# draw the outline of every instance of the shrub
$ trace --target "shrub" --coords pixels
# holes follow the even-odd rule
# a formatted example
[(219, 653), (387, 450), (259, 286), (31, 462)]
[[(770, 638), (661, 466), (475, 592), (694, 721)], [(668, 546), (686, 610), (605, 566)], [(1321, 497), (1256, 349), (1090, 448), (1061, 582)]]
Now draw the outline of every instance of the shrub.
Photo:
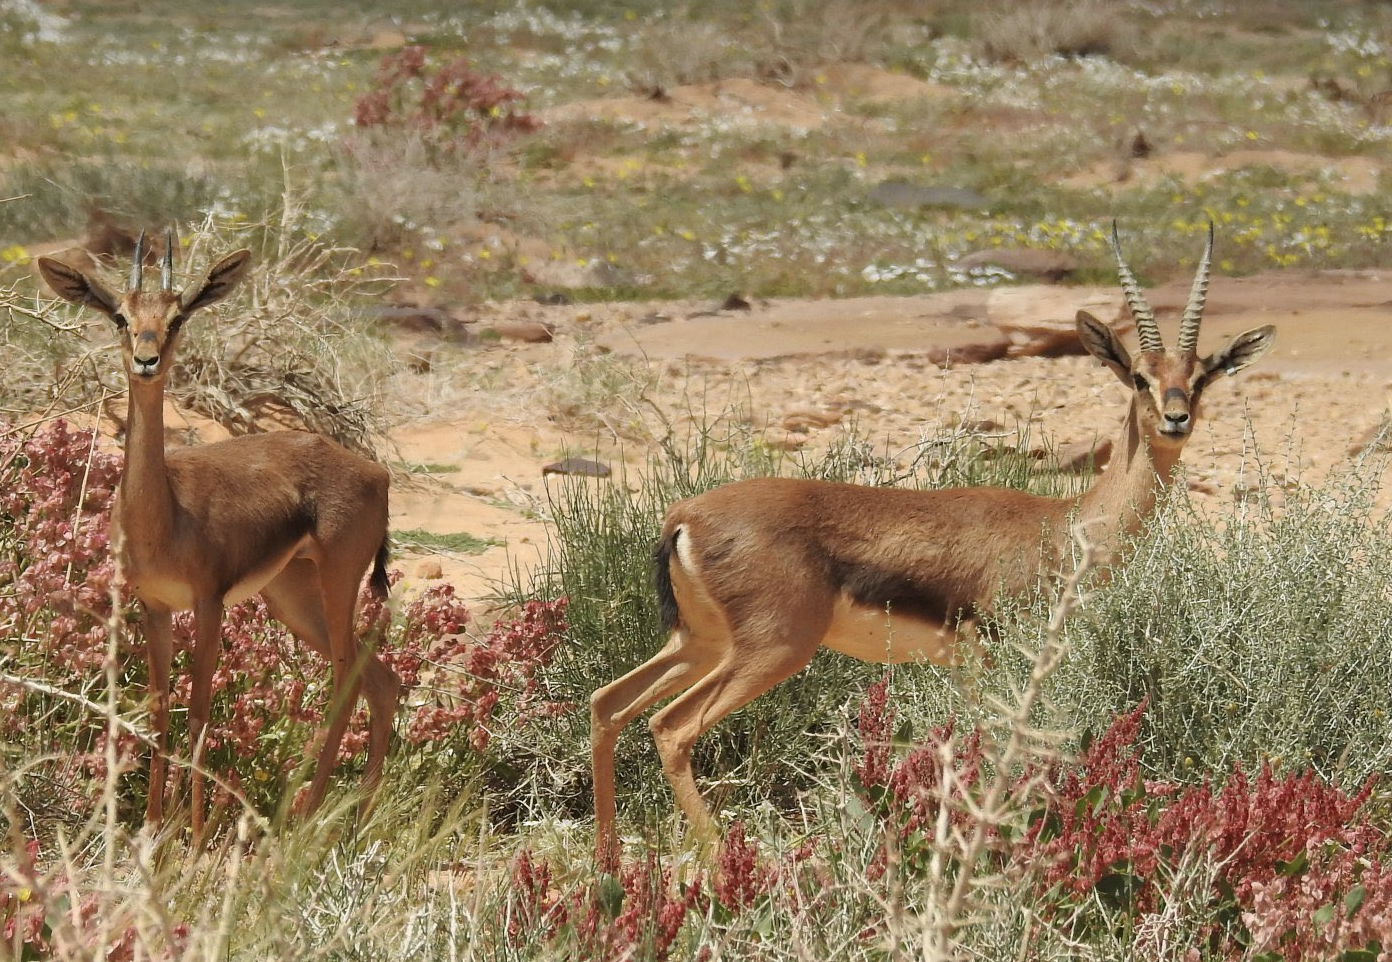
[[(1306, 771), (1279, 776), (1266, 765), (1252, 780), (1238, 767), (1217, 787), (1209, 780), (1187, 785), (1146, 780), (1142, 775), (1138, 742), (1145, 705), (1121, 716), (1074, 761), (1058, 764), (1019, 807), (1024, 831), (996, 835), (991, 848), (994, 868), (1002, 877), (1031, 879), (1038, 911), (1069, 938), (1095, 944), (1103, 933), (1122, 931), (1142, 940), (1182, 904), (1189, 933), (1218, 957), (1236, 957), (1248, 952), (1273, 952), (1273, 958), (1322, 960), (1347, 950), (1377, 949), (1392, 940), (1392, 881), (1383, 860), (1392, 853), (1384, 827), (1375, 823), (1368, 805), (1373, 782), (1350, 794)], [(894, 723), (880, 684), (872, 687), (861, 710), (862, 757), (859, 768), (862, 796), (883, 821), (904, 873), (925, 877), (935, 854), (934, 827), (942, 817), (956, 822), (972, 818), (972, 800), (993, 760), (978, 731), (956, 739), (947, 725), (891, 766), (886, 762), (884, 735)]]
[(431, 65), (424, 46), (407, 46), (381, 59), (371, 90), (356, 101), (353, 123), (361, 129), (380, 129), (386, 132), (418, 132), (437, 151), (447, 154), (500, 144), (517, 135), (538, 130), (542, 123), (532, 115), (514, 109), (524, 98), (522, 93), (504, 84), (500, 77), (477, 72), (466, 58), (457, 58), (443, 64)]

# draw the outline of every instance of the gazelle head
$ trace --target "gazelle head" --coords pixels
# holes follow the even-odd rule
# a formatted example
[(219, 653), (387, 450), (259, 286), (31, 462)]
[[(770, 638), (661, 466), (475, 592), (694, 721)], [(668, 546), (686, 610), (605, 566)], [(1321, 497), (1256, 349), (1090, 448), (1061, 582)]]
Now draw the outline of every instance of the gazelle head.
[(75, 304), (92, 307), (110, 318), (120, 333), (125, 367), (132, 382), (159, 382), (172, 366), (173, 354), (182, 325), (193, 312), (227, 297), (248, 270), (251, 252), (244, 249), (228, 254), (208, 269), (203, 277), (180, 292), (173, 291), (173, 230), (166, 231), (166, 246), (161, 266), (159, 290), (146, 292), (143, 288), (145, 241), (143, 231), (137, 242), (125, 295), (119, 296), (98, 279), (61, 261), (40, 257), (38, 263), (41, 275), (56, 294)]
[(1207, 241), (1182, 319), (1174, 352), (1165, 348), (1152, 311), (1122, 255), (1115, 222), (1112, 233), (1112, 244), (1125, 297), (1140, 339), (1140, 352), (1134, 359), (1111, 328), (1083, 309), (1077, 313), (1077, 330), (1084, 347), (1114, 372), (1133, 393), (1132, 409), (1142, 436), (1152, 445), (1178, 449), (1187, 440), (1198, 417), (1203, 390), (1220, 374), (1233, 375), (1258, 360), (1270, 347), (1276, 330), (1269, 325), (1245, 331), (1233, 338), (1226, 348), (1200, 359), (1197, 353), (1197, 340), (1207, 293), (1213, 242), (1213, 226), (1210, 221)]

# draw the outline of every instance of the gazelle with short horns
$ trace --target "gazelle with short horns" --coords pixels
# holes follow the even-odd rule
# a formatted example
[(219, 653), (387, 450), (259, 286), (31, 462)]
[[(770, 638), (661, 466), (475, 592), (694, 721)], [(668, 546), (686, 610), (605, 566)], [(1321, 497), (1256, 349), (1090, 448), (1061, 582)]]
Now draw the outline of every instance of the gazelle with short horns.
[(156, 745), (151, 757), (146, 822), (153, 825), (163, 820), (173, 641), (172, 612), (192, 609), (196, 621), (188, 722), (192, 744), (192, 828), (201, 838), (204, 818), (204, 777), (199, 764), (225, 606), (259, 593), (271, 614), (332, 664), (333, 698), (306, 804), (313, 809), (323, 798), (358, 691), (365, 690), (371, 713), (366, 782), (374, 787), (381, 774), (401, 688), (396, 674), (355, 637), (355, 607), (364, 574), (372, 567), (371, 589), (384, 598), (389, 476), (384, 468), (319, 435), (290, 431), (244, 436), (196, 448), (164, 451), (164, 383), (172, 368), (181, 328), (193, 313), (226, 297), (247, 272), (251, 254), (241, 249), (222, 258), (180, 293), (173, 290), (173, 231), (167, 235), (158, 291), (143, 290), (144, 236), (138, 241), (126, 291), (119, 296), (95, 277), (55, 259), (39, 258), (38, 267), (49, 286), (62, 298), (104, 313), (118, 328), (128, 385), (126, 460), (113, 510), (112, 541), (122, 577), (142, 604), (152, 702), (151, 719)]
[(964, 645), (974, 645), (976, 623), (998, 594), (1023, 595), (1063, 572), (1072, 522), (1081, 523), (1096, 546), (1111, 553), (1154, 511), (1198, 418), (1202, 392), (1219, 373), (1234, 374), (1262, 357), (1274, 339), (1269, 325), (1239, 334), (1222, 350), (1201, 359), (1196, 350), (1212, 255), (1212, 226), (1182, 322), (1175, 352), (1166, 352), (1152, 312), (1123, 258), (1114, 225), (1112, 241), (1125, 297), (1139, 334), (1141, 352), (1134, 358), (1111, 328), (1083, 310), (1076, 317), (1082, 344), (1132, 392), (1129, 407), (1110, 467), (1077, 498), (1049, 498), (1011, 489), (980, 487), (919, 491), (771, 477), (734, 482), (669, 507), (654, 554), (655, 581), (668, 642), (656, 655), (591, 696), (591, 739), (598, 854), (608, 859), (616, 846), (614, 752), (620, 730), (660, 699), (677, 696), (649, 721), (675, 801), (701, 836), (711, 838), (717, 828), (697, 788), (691, 765), (691, 750), (702, 733), (807, 665), (821, 645), (870, 662), (957, 662)]

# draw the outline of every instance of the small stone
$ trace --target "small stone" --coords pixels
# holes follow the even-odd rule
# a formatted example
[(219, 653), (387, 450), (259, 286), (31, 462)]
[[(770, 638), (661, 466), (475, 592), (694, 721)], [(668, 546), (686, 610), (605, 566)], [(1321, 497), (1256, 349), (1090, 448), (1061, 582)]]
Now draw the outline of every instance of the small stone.
[(612, 472), (610, 467), (606, 464), (588, 459), (572, 457), (568, 457), (541, 467), (541, 472), (544, 477), (554, 474), (573, 476), (605, 478), (610, 477)]

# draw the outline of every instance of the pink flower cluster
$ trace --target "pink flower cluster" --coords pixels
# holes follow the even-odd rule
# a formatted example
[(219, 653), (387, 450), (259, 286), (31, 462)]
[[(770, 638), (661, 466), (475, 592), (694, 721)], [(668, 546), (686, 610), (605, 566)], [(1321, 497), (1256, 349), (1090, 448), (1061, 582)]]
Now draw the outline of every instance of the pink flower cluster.
[(54, 670), (81, 675), (100, 669), (105, 657), (105, 620), (112, 610), (110, 591), (115, 569), (108, 548), (109, 514), (121, 468), (121, 458), (97, 450), (92, 432), (72, 430), (62, 420), (51, 422), (26, 440), (0, 421), (0, 585), (0, 629), (13, 657), (20, 638), (39, 639)]
[[(1371, 779), (1352, 795), (1327, 783), (1308, 770), (1279, 776), (1264, 764), (1254, 780), (1237, 768), (1217, 790), (1209, 780), (1186, 786), (1142, 780), (1137, 741), (1145, 704), (1119, 718), (1056, 783), (1046, 811), (1024, 838), (1025, 857), (1041, 868), (1040, 889), (1057, 891), (1068, 904), (1084, 904), (1099, 891), (1126, 891), (1127, 899), (1118, 907), (1138, 920), (1162, 909), (1159, 882), (1187, 856), (1199, 855), (1211, 867), (1216, 890), (1224, 893), (1222, 905), (1214, 905), (1210, 936), (1236, 958), (1246, 947), (1277, 952), (1285, 959), (1322, 959), (1376, 944), (1392, 952), (1392, 873), (1385, 862), (1392, 845), (1366, 809), (1374, 787)], [(1222, 922), (1235, 911), (1240, 925)], [(1124, 875), (1126, 886), (1113, 884)]]
[(424, 47), (412, 45), (384, 57), (379, 64), (372, 89), (355, 103), (354, 122), (359, 128), (381, 127), (413, 130), (424, 135), (433, 146), (446, 149), (470, 149), (482, 143), (496, 143), (519, 134), (539, 129), (542, 122), (530, 114), (515, 112), (514, 107), (524, 96), (495, 76), (476, 72), (465, 57), (431, 68)]
[[(164, 928), (157, 951), (150, 953), (149, 933), (143, 934), (133, 925), (114, 932), (101, 922), (101, 904), (95, 895), (79, 896), (74, 902), (73, 893), (85, 887), (63, 874), (54, 876), (38, 871), (39, 843), (32, 839), (22, 839), (22, 848), (14, 852), (12, 864), (0, 872), (0, 931), (5, 949), (19, 948), (20, 959), (43, 959), (57, 957), (99, 958), (109, 962), (132, 962), (137, 958), (166, 961), (185, 957), (191, 931), (187, 923), (175, 923)], [(12, 957), (0, 951), (3, 958)]]
[[(1392, 962), (1392, 867), (1387, 860), (1392, 843), (1367, 810), (1373, 782), (1350, 794), (1306, 771), (1279, 776), (1266, 764), (1253, 780), (1238, 768), (1217, 788), (1211, 781), (1186, 785), (1147, 781), (1142, 777), (1138, 744), (1145, 703), (1122, 715), (1073, 762), (1057, 766), (1049, 779), (1015, 784), (1046, 786), (1022, 801), (1033, 811), (1028, 830), (1012, 838), (992, 837), (998, 868), (1008, 874), (1035, 878), (1035, 892), (1058, 923), (1066, 921), (1080, 938), (1091, 924), (1111, 930), (1119, 914), (1138, 932), (1160, 917), (1185, 864), (1208, 866), (1206, 916), (1195, 921), (1219, 957), (1244, 957), (1253, 952), (1269, 952), (1287, 960), (1335, 958), (1345, 951), (1375, 949), (1378, 959)], [(945, 798), (977, 791), (983, 758), (979, 733), (955, 739), (949, 722), (895, 765), (884, 753), (893, 719), (882, 682), (869, 689), (860, 714), (863, 756), (856, 769), (864, 794), (895, 836), (908, 871), (923, 870), (918, 854)], [(954, 820), (966, 806), (952, 804)]]
[[(55, 421), (25, 439), (0, 422), (0, 640), (11, 671), (59, 689), (101, 697), (114, 572), (108, 544), (109, 516), (123, 459), (98, 451), (93, 434)], [(487, 747), (496, 717), (505, 705), (511, 725), (569, 709), (551, 699), (539, 676), (566, 633), (565, 600), (525, 604), (513, 619), (498, 622), (479, 640), (463, 634), (472, 617), (448, 585), (440, 585), (405, 606), (396, 622), (388, 606), (363, 589), (358, 628), (415, 694), (409, 698), (404, 738), (415, 746), (457, 738), (478, 752)], [(230, 787), (263, 806), (276, 804), (288, 773), (303, 761), (326, 711), (330, 675), (326, 661), (296, 642), (256, 598), (226, 610), (222, 646), (213, 681), (213, 703), (206, 738), (206, 760)], [(106, 775), (104, 720), (19, 685), (0, 685), (0, 731), (43, 732), (75, 756), (88, 774)], [(123, 630), (117, 632), (122, 685), (134, 699), (146, 692), (145, 662), (139, 630)], [(176, 617), (174, 699), (187, 705), (190, 683), (185, 664), (194, 637), (191, 615)], [(366, 748), (366, 711), (358, 707), (342, 746), (343, 759), (354, 758)], [(186, 712), (172, 713), (170, 751), (187, 750)], [(122, 771), (134, 770), (138, 742), (123, 732), (117, 747)], [(121, 625), (134, 620), (131, 606), (121, 608)]]
[(537, 716), (558, 714), (570, 709), (570, 705), (551, 700), (539, 680), (539, 672), (549, 664), (566, 631), (566, 600), (526, 602), (514, 618), (494, 624), (481, 640), (461, 633), (469, 615), (454, 599), (454, 589), (448, 584), (432, 588), (405, 609), (405, 628), (392, 661), (404, 680), (422, 678), (431, 695), (413, 709), (405, 731), (406, 741), (416, 744), (442, 740), (457, 732), (467, 731), (469, 744), (478, 752), (486, 749), (492, 736), (490, 725), (503, 696), (510, 698), (511, 722), (520, 725)]
[(553, 943), (563, 936), (572, 942), (573, 957), (602, 962), (617, 962), (638, 957), (665, 960), (690, 913), (703, 913), (709, 905), (702, 876), (674, 890), (670, 869), (659, 865), (656, 854), (650, 852), (644, 860), (629, 861), (619, 869), (617, 877), (606, 875), (567, 896), (555, 892), (550, 868), (545, 862), (537, 863), (525, 849), (514, 861), (506, 934), (510, 942), (518, 947)]
[[(981, 735), (977, 730), (958, 738), (954, 718), (934, 729), (899, 761), (893, 763), (891, 738), (896, 714), (889, 706), (887, 676), (869, 687), (859, 714), (858, 727), (863, 753), (854, 770), (858, 787), (882, 817), (897, 824), (896, 841), (900, 859), (913, 871), (924, 869), (933, 853), (933, 843), (942, 806), (947, 805), (949, 826), (958, 830), (968, 821), (970, 795), (978, 790), (983, 774), (984, 754)], [(884, 872), (888, 852), (882, 847), (871, 869), (873, 875)], [(988, 843), (997, 849), (1003, 844), (999, 832), (992, 828)]]
[[(802, 894), (812, 893), (811, 905), (821, 903), (816, 893), (832, 892), (828, 879), (809, 876), (806, 865), (812, 854), (811, 846), (799, 848), (778, 862), (761, 858), (756, 844), (747, 838), (743, 824), (736, 821), (723, 840), (712, 871), (700, 871), (687, 883), (674, 885), (669, 868), (660, 865), (653, 851), (641, 859), (615, 860), (596, 880), (568, 893), (559, 893), (549, 865), (524, 850), (514, 860), (505, 935), (512, 944), (520, 946), (539, 943), (569, 957), (602, 960), (641, 958), (667, 959), (688, 918), (708, 916), (725, 923), (792, 889), (796, 880)], [(694, 955), (703, 962), (713, 954), (705, 944)]]

